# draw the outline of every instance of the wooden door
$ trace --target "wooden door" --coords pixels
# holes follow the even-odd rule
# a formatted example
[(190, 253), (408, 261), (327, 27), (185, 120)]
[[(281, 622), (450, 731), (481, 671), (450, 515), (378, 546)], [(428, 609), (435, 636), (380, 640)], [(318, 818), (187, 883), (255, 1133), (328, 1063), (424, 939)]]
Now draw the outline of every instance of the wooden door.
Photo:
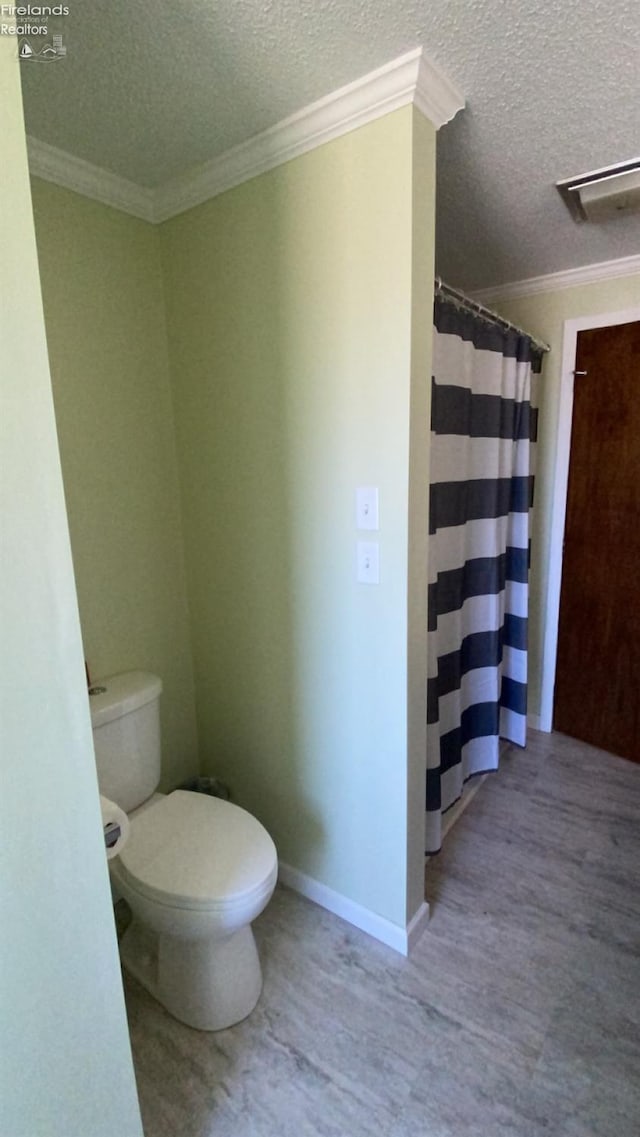
[(579, 332), (576, 363), (575, 385), (560, 607), (557, 667), (554, 701), (554, 728), (610, 752), (640, 762), (640, 321)]

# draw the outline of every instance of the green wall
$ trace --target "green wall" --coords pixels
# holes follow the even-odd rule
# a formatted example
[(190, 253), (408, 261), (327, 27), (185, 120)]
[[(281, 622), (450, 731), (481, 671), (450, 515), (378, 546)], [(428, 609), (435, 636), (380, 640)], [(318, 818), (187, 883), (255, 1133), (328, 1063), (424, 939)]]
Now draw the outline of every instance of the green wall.
[(52, 184), (33, 179), (33, 200), (50, 363), (85, 654), (94, 677), (132, 669), (150, 670), (162, 676), (163, 787), (169, 788), (197, 769), (195, 710), (172, 409), (171, 405), (158, 232), (153, 226)]
[(573, 318), (621, 311), (640, 304), (640, 273), (631, 276), (535, 294), (508, 301), (500, 299), (495, 305), (504, 315), (547, 342), (552, 349), (545, 360), (542, 385), (537, 463), (536, 502), (533, 526), (530, 629), (530, 712), (539, 715), (544, 622), (546, 617), (552, 508), (556, 459), (564, 322)]
[(0, 120), (3, 168), (0, 183), (0, 320), (1, 362), (0, 468), (1, 566), (0, 613), (0, 751), (2, 758), (2, 928), (0, 934), (0, 1005), (2, 1009), (2, 1057), (0, 1061), (0, 1132), (8, 1137), (110, 1137), (115, 1133), (136, 1137), (142, 1134), (128, 1034), (100, 814), (78, 616), (53, 409), (32, 217), (15, 40), (0, 36)]
[[(34, 179), (34, 206), (58, 428), (86, 657), (97, 675), (139, 666), (163, 676), (164, 788), (197, 767), (192, 654), (201, 768), (229, 780), (236, 799), (263, 820), (276, 839), (281, 859), (403, 928), (423, 901), (423, 832), (426, 671), (426, 592), (428, 420), (433, 253), (435, 130), (410, 106), (252, 180), (157, 228), (55, 186)], [(379, 485), (381, 582), (376, 588), (356, 583), (355, 488)]]
[(407, 635), (408, 669), (407, 700), (408, 752), (407, 817), (407, 922), (424, 901), (425, 885), (424, 839), (425, 827), (425, 779), (427, 740), (427, 656), (428, 596), (428, 540), (431, 395), (435, 226), (434, 192), (436, 161), (436, 135), (431, 123), (418, 112), (414, 112), (413, 152), (411, 384), (409, 439), (409, 491), (408, 622)]
[[(428, 385), (428, 336), (412, 338), (412, 290), (415, 277), (433, 280), (433, 128), (414, 131), (414, 111), (407, 107), (231, 190), (161, 226), (170, 359), (174, 397), (202, 763), (231, 782), (237, 799), (263, 820), (276, 839), (281, 859), (402, 927), (419, 891), (415, 865), (422, 857), (422, 834), (412, 830), (413, 868), (408, 867), (407, 797), (425, 775), (410, 780), (407, 768), (407, 720), (425, 713), (422, 699), (407, 701), (408, 553), (410, 400), (426, 407), (417, 379)], [(380, 586), (356, 583), (355, 487), (370, 484), (380, 486)], [(414, 178), (422, 178), (421, 263), (414, 261)], [(411, 547), (424, 566), (426, 535)], [(420, 651), (412, 653), (413, 670), (423, 667)]]

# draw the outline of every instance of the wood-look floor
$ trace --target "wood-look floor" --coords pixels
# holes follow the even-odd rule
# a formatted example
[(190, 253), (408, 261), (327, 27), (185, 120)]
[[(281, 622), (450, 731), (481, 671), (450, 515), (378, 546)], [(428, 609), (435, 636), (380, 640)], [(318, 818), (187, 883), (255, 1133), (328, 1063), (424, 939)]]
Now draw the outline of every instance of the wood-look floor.
[(129, 978), (126, 987), (132, 1042), (146, 1137), (630, 1137), (640, 1131), (640, 767), (562, 737), (533, 733), (526, 752), (510, 750), (449, 834), (442, 854), (428, 863), (426, 889), (433, 911), (427, 930), (409, 962), (286, 888), (280, 889), (255, 927), (264, 969), (264, 993), (252, 1017), (228, 1031), (206, 1035), (178, 1024)]

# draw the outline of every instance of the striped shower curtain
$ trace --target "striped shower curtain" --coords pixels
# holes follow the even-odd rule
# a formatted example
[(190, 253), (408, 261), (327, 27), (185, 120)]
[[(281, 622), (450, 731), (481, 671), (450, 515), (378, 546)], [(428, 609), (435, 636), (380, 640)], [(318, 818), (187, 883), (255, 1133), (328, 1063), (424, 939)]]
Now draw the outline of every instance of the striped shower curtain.
[(500, 737), (522, 745), (526, 743), (529, 516), (533, 490), (532, 454), (537, 425), (536, 390), (543, 355), (525, 335), (491, 322), (440, 294), (435, 299), (431, 435), (426, 830), (426, 853), (436, 852), (441, 846), (441, 814), (458, 800), (469, 777), (498, 768)]

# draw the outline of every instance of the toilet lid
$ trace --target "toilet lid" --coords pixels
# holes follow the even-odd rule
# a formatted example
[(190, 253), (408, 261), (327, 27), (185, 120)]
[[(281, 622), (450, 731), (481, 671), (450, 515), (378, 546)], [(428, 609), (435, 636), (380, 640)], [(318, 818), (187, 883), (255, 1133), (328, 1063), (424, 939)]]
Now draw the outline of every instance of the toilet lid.
[(140, 892), (174, 907), (213, 908), (245, 899), (275, 877), (278, 862), (275, 845), (264, 827), (247, 811), (226, 801), (193, 792), (178, 790), (171, 793), (133, 819), (129, 839), (120, 854), (120, 872)]

